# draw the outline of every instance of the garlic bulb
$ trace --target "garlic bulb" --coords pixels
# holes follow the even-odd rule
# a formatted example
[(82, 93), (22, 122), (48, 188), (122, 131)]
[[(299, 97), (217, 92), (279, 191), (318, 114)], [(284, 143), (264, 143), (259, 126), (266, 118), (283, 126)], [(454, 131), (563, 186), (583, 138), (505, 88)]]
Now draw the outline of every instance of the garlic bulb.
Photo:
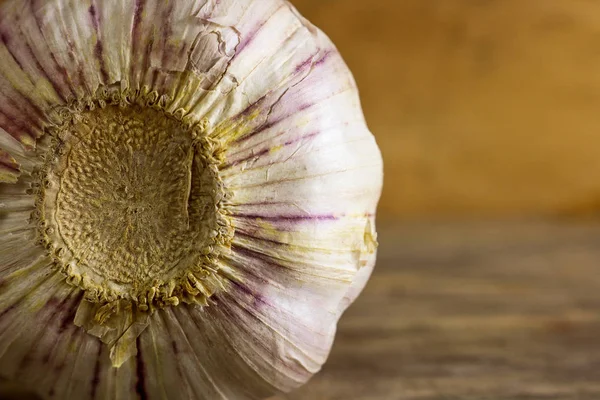
[(375, 262), (376, 238), (374, 220), (382, 183), (382, 160), (374, 139), (366, 127), (353, 78), (330, 40), (283, 0), (6, 0), (0, 3), (0, 352), (0, 376), (36, 389), (48, 399), (257, 399), (299, 387), (321, 368), (331, 347), (338, 318), (365, 285)]

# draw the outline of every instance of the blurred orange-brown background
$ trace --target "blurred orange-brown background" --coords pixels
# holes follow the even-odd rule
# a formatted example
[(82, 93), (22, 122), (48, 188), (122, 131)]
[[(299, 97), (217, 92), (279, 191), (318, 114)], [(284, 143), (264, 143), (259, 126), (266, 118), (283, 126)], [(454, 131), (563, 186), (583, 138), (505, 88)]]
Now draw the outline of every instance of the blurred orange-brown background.
[(424, 218), (454, 216), (481, 217), (592, 213), (600, 199), (600, 2), (587, 0), (292, 0), (298, 9), (332, 38), (354, 73), (359, 86), (368, 123), (382, 150), (385, 164), (385, 186), (379, 214), (383, 218)]

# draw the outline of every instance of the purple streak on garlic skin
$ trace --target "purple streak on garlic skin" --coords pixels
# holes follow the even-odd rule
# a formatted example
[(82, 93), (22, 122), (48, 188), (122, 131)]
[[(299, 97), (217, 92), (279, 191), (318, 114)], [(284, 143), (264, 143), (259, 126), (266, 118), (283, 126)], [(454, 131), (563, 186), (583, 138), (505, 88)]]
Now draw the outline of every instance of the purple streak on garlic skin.
[[(248, 31), (241, 31), (243, 39), (240, 44), (236, 49), (236, 54), (233, 58), (243, 57), (244, 51), (253, 41), (265, 26), (269, 19), (270, 18), (265, 18), (260, 21), (255, 25)], [(281, 8), (286, 5), (282, 5), (270, 11), (270, 16), (276, 14)]]
[(101, 39), (101, 34), (99, 30), (100, 18), (96, 11), (96, 7), (93, 1), (89, 8), (89, 12), (93, 27), (97, 37), (97, 41), (94, 50), (94, 55), (98, 61), (100, 65), (100, 72), (102, 77), (101, 81), (106, 84), (109, 80), (109, 76), (106, 67), (104, 58), (104, 54), (103, 43)]
[[(259, 293), (250, 289), (249, 287), (242, 283), (234, 282), (234, 290), (238, 290), (242, 295), (250, 301), (250, 307), (253, 309), (257, 309), (264, 306), (270, 306), (270, 305), (263, 296)], [(214, 300), (218, 301), (218, 297)]]
[[(170, 21), (172, 21), (172, 15), (174, 11), (174, 4), (170, 3), (166, 14), (168, 23), (164, 24), (164, 29), (162, 35), (163, 39), (162, 46), (161, 64), (164, 66), (169, 58), (174, 58), (174, 53), (175, 49), (169, 45), (168, 39), (173, 35), (173, 27)], [(167, 77), (165, 74), (159, 74), (159, 71), (155, 69), (154, 72), (153, 86), (158, 87), (166, 87), (166, 83)]]
[[(251, 357), (256, 360), (254, 367), (256, 371), (263, 374), (261, 378), (283, 391), (289, 390), (289, 385), (295, 385), (304, 380), (314, 372), (314, 362), (324, 356), (321, 352), (323, 347), (329, 346), (328, 335), (322, 335), (317, 332), (311, 332), (310, 336), (296, 341), (309, 344), (301, 348), (295, 347), (291, 342), (298, 338), (284, 336), (285, 332), (290, 334), (287, 322), (278, 327), (274, 332), (280, 350), (285, 349), (297, 357), (286, 357), (280, 358), (272, 354), (273, 348), (267, 343), (257, 337), (257, 333), (249, 329), (252, 321), (258, 321), (269, 324), (275, 322), (266, 318), (267, 308), (253, 309), (243, 302), (227, 294), (215, 309), (227, 313), (232, 320), (242, 322), (236, 325), (228, 324), (240, 338), (244, 338), (242, 346), (237, 349), (244, 357)], [(311, 354), (309, 359), (300, 361), (300, 355), (309, 350)], [(284, 312), (278, 316), (287, 320), (288, 316)], [(284, 375), (288, 382), (282, 383)], [(302, 323), (296, 319), (295, 324)]]
[[(0, 117), (3, 121), (2, 122), (7, 124), (7, 130), (16, 138), (21, 138), (24, 134), (29, 136), (30, 140), (36, 138), (40, 129), (39, 120), (42, 113), (40, 109), (34, 104), (29, 101), (28, 97), (24, 96), (15, 89), (12, 86), (3, 76), (0, 80)], [(13, 35), (5, 29), (0, 29), (2, 33), (2, 41), (8, 50)], [(15, 63), (20, 66), (19, 61), (13, 56)]]
[(85, 294), (82, 290), (74, 296), (73, 303), (68, 308), (68, 313), (62, 321), (59, 332), (61, 333), (72, 327), (72, 321), (74, 320), (78, 305), (83, 299)]
[[(14, 311), (17, 310), (18, 306), (18, 303), (17, 303), (10, 306), (2, 311), (0, 311), (0, 320)], [(2, 326), (0, 323), (0, 331), (2, 327)], [(5, 284), (5, 281), (3, 281), (2, 284)]]
[[(327, 311), (328, 304), (315, 294), (292, 300), (296, 308), (295, 315), (287, 315), (289, 311), (286, 304), (290, 301), (287, 297), (299, 292), (294, 285), (303, 285), (302, 281), (296, 282), (292, 281), (288, 282), (289, 287), (284, 289), (280, 284), (281, 276), (269, 272), (284, 266), (275, 264), (273, 260), (248, 249), (236, 247), (235, 254), (244, 257), (231, 262), (240, 266), (245, 281), (252, 284), (254, 292), (266, 297), (268, 303), (262, 304), (271, 304), (278, 312), (279, 317), (275, 320), (270, 320), (272, 312), (269, 306), (254, 308), (244, 303), (235, 306), (249, 314), (249, 318), (255, 318), (277, 327), (275, 332), (287, 332), (288, 338), (282, 338), (286, 349), (293, 354), (299, 351), (293, 359), (286, 358), (277, 362), (285, 365), (285, 369), (296, 375), (296, 379), (303, 380), (313, 373), (316, 366), (311, 364), (326, 357), (332, 338), (327, 332), (335, 326), (328, 323), (322, 323), (316, 331), (314, 321), (320, 319)], [(289, 318), (293, 318), (296, 329), (290, 331), (286, 325), (292, 322)], [(311, 311), (307, 313), (298, 313), (300, 305)], [(310, 349), (311, 359), (305, 359), (303, 352)], [(266, 274), (261, 272), (267, 266), (271, 266)], [(301, 346), (296, 348), (295, 343)], [(329, 286), (330, 291), (333, 286)], [(236, 300), (235, 305), (240, 300)], [(274, 369), (279, 367), (274, 365)], [(283, 289), (274, 289), (279, 287)]]
[[(43, 60), (53, 66), (48, 74), (45, 67), (44, 72), (46, 76), (51, 77), (59, 76), (63, 81), (57, 84), (62, 98), (65, 99), (71, 98), (76, 95), (70, 84), (67, 69), (59, 64), (57, 56), (50, 46), (45, 45), (50, 57), (45, 57), (43, 55), (35, 57), (39, 60)], [(31, 0), (29, 3), (31, 8), (31, 12), (28, 17), (33, 16), (34, 21), (29, 22), (35, 30), (31, 31), (33, 35), (39, 36), (40, 42), (30, 40), (26, 41), (31, 45), (38, 46), (36, 50), (40, 51), (47, 42), (47, 40), (43, 33), (51, 23), (50, 21), (44, 21), (42, 18), (42, 13), (38, 11), (44, 5), (43, 1), (37, 0)]]
[[(136, 376), (137, 380), (136, 387), (136, 391), (139, 395), (141, 399), (147, 399), (148, 397), (145, 386), (145, 377), (146, 375), (145, 370), (144, 363), (141, 350), (138, 350), (138, 353), (136, 357)], [(137, 345), (138, 349), (141, 349), (139, 338), (137, 340)]]
[(133, 60), (130, 66), (131, 82), (141, 81), (140, 77), (134, 74), (139, 74), (140, 69), (146, 71), (147, 66), (147, 62), (143, 62), (135, 57), (136, 55), (141, 52), (139, 49), (143, 43), (141, 39), (141, 30), (142, 16), (146, 4), (146, 0), (135, 0), (133, 19), (133, 23), (131, 31), (131, 52)]
[(101, 360), (102, 351), (102, 347), (98, 345), (98, 351), (96, 357), (93, 375), (90, 396), (91, 399), (96, 399), (96, 396), (100, 382)]
[[(270, 96), (273, 92), (269, 92), (256, 101), (257, 102), (252, 103), (235, 117), (243, 120), (247, 119), (247, 118), (258, 110), (267, 110), (267, 117), (270, 116), (271, 107), (265, 105), (271, 101)], [(310, 56), (306, 59), (298, 64), (290, 78), (293, 80), (298, 77), (306, 76), (314, 63), (314, 59), (319, 53)], [(257, 130), (246, 135), (243, 137), (250, 135), (251, 137), (253, 133), (262, 131), (262, 125)], [(280, 97), (275, 104), (282, 100)], [(286, 90), (283, 95), (288, 91)], [(266, 121), (263, 125), (267, 123)]]
[[(69, 312), (67, 311), (78, 306), (77, 298), (64, 297), (63, 299), (51, 298), (47, 302), (37, 315), (41, 323), (45, 326), (56, 321), (62, 321), (60, 324), (61, 328), (60, 330), (61, 334), (66, 329), (62, 328), (68, 323), (70, 327)], [(44, 330), (40, 330), (38, 338), (35, 339), (31, 347), (31, 351), (25, 356), (17, 368), (15, 372), (17, 376), (22, 373), (35, 362), (40, 362), (36, 358), (36, 352), (38, 352), (44, 339), (45, 334)], [(45, 364), (49, 359), (49, 355), (44, 356)]]
[(48, 322), (38, 321), (46, 328), (42, 331), (42, 335), (36, 342), (30, 354), (31, 364), (28, 366), (22, 365), (23, 370), (20, 374), (25, 375), (27, 369), (33, 367), (35, 362), (40, 362), (44, 365), (48, 365), (51, 357), (51, 350), (56, 344), (60, 333), (64, 332), (64, 330), (57, 327), (62, 327), (69, 310), (69, 303), (71, 303), (70, 307), (75, 307), (78, 305), (73, 303), (72, 296), (66, 295), (62, 301), (58, 302), (55, 298), (51, 298), (48, 302), (55, 305), (55, 310)]
[[(267, 130), (272, 128), (278, 124), (282, 122), (287, 118), (292, 116), (296, 113), (292, 111), (289, 115), (281, 117), (280, 119), (271, 119), (261, 126), (254, 131), (232, 141), (232, 143), (242, 143), (251, 139), (255, 135), (257, 135)], [(307, 105), (305, 106), (299, 107), (297, 111), (301, 112), (311, 106)], [(230, 155), (234, 155), (238, 153), (231, 152)], [(241, 152), (247, 150), (246, 148), (239, 151)]]
[[(221, 166), (221, 170), (226, 170), (227, 168), (234, 167), (246, 161), (253, 159), (258, 158), (267, 154), (271, 151), (276, 147), (285, 147), (302, 142), (305, 142), (317, 136), (320, 132), (313, 132), (287, 141), (279, 146), (271, 146), (246, 156), (240, 159), (234, 159), (225, 164)], [(284, 134), (282, 131), (282, 135)]]
[[(264, 132), (283, 122), (288, 118), (293, 116), (298, 113), (306, 110), (315, 105), (313, 104), (306, 104), (299, 106), (289, 114), (281, 117), (277, 119), (270, 118), (267, 122), (254, 131), (244, 136), (232, 141), (231, 143), (239, 144), (249, 140), (254, 136)], [(238, 154), (233, 152), (229, 152), (231, 156)], [(241, 152), (247, 150), (247, 148), (239, 151)]]
[[(67, 81), (76, 97), (83, 97), (85, 93), (90, 91), (92, 87), (91, 82), (88, 82), (86, 64), (82, 54), (78, 54), (80, 49), (76, 45), (76, 39), (78, 36), (76, 21), (71, 20), (71, 12), (67, 9), (56, 9), (56, 14), (53, 19), (48, 18), (45, 22), (53, 27), (53, 34), (61, 37), (63, 41), (64, 50), (60, 52), (55, 52), (55, 57), (61, 69), (65, 71)], [(45, 4), (40, 7), (45, 7)]]
[(0, 171), (1, 173), (2, 169), (6, 169), (8, 173), (16, 174), (20, 174), (20, 169), (18, 163), (7, 153), (0, 149)]
[(279, 215), (275, 216), (261, 215), (253, 214), (255, 215), (233, 214), (237, 218), (243, 218), (253, 220), (264, 220), (277, 223), (278, 222), (293, 222), (316, 221), (328, 221), (335, 220), (342, 217), (340, 214), (339, 216), (333, 215)]
[[(312, 88), (322, 84), (318, 79), (324, 79), (328, 74), (335, 73), (335, 69), (339, 63), (339, 56), (332, 59), (330, 51), (326, 51), (314, 64), (319, 65), (319, 69), (312, 65), (312, 75), (296, 87), (291, 88), (284, 96), (279, 104), (275, 108), (264, 125), (235, 141), (228, 153), (228, 163), (223, 168), (228, 168), (232, 164), (236, 165), (255, 156), (255, 154), (267, 154), (269, 150), (283, 142), (284, 146), (294, 143), (304, 136), (311, 139), (316, 132), (310, 132), (300, 135), (295, 131), (294, 120), (299, 115), (309, 112), (314, 108), (317, 120), (313, 119), (315, 124), (319, 123), (319, 119), (325, 120), (327, 111), (321, 111), (318, 107), (323, 101), (328, 101), (348, 91), (348, 86), (333, 87), (331, 91), (313, 91), (305, 94), (306, 88)], [(287, 131), (281, 131), (274, 137), (270, 132), (284, 122), (288, 122)], [(287, 98), (292, 106), (285, 106)], [(259, 136), (265, 137), (259, 141), (255, 138)], [(291, 137), (291, 140), (284, 141), (286, 137)], [(319, 73), (323, 74), (323, 78), (319, 78)], [(275, 140), (278, 135), (281, 140)], [(247, 143), (250, 139), (253, 143)], [(291, 133), (289, 126), (292, 126)], [(322, 67), (324, 71), (319, 71)], [(323, 127), (331, 128), (327, 125)]]
[[(23, 70), (29, 76), (41, 75), (46, 77), (56, 93), (60, 94), (59, 86), (55, 81), (51, 74), (48, 74), (36, 56), (32, 47), (27, 39), (26, 33), (31, 34), (32, 30), (21, 30), (21, 18), (17, 16), (14, 19), (15, 24), (9, 24), (5, 25), (4, 19), (12, 20), (12, 16), (9, 15), (0, 17), (0, 25), (5, 34), (11, 38), (10, 42), (5, 44), (7, 50), (16, 64), (24, 66)], [(35, 29), (39, 29), (34, 20), (31, 24)], [(35, 124), (38, 124), (38, 121), (31, 121)], [(66, 97), (62, 97), (63, 102)], [(28, 99), (27, 95), (24, 99)]]
[[(16, 359), (21, 366), (14, 376), (60, 398), (159, 398), (169, 392), (176, 399), (257, 399), (298, 387), (319, 370), (329, 354), (338, 317), (363, 287), (374, 264), (374, 212), (381, 185), (380, 156), (363, 118), (354, 81), (333, 45), (321, 32), (299, 17), (289, 3), (278, 0), (135, 0), (30, 0), (8, 0), (0, 3), (0, 150), (0, 176), (15, 180), (15, 169), (20, 170), (23, 189), (38, 160), (28, 160), (24, 153), (6, 144), (14, 137), (30, 149), (45, 127), (59, 120), (53, 110), (76, 97), (92, 96), (104, 85), (131, 91), (157, 91), (167, 111), (194, 123), (203, 123), (209, 136), (225, 148), (217, 172), (232, 195), (226, 199), (230, 221), (237, 230), (230, 247), (215, 264), (223, 273), (222, 287), (195, 287), (215, 292), (205, 306), (186, 304), (158, 309), (149, 316), (150, 324), (129, 344), (139, 351), (114, 363), (111, 347), (80, 327), (69, 324), (83, 291), (66, 285), (62, 274), (52, 274), (42, 258), (45, 252), (26, 240), (27, 221), (20, 225), (17, 219), (0, 219), (0, 371)], [(0, 209), (28, 213), (34, 209), (34, 199), (15, 185), (7, 201), (0, 195)], [(9, 348), (16, 335), (23, 346)], [(56, 299), (64, 299), (65, 306), (56, 306)], [(36, 313), (30, 310), (49, 303)]]
[(246, 35), (244, 37), (243, 41), (241, 41), (235, 49), (236, 53), (234, 56), (234, 58), (239, 55), (242, 54), (243, 50), (250, 44), (251, 44), (254, 39), (266, 21), (263, 21), (256, 29), (250, 32)]
[(151, 87), (163, 87), (164, 81), (164, 74), (158, 69), (155, 66), (160, 59), (160, 64), (164, 64), (169, 55), (168, 52), (172, 50), (168, 45), (168, 38), (172, 36), (172, 32), (173, 28), (171, 22), (173, 18), (174, 8), (175, 7), (174, 2), (169, 2), (167, 6), (163, 8), (162, 13), (157, 15), (157, 19), (165, 22), (158, 26), (158, 39), (153, 42), (151, 46), (148, 46), (148, 54), (147, 58), (148, 62), (148, 70), (143, 80), (147, 84)]
[[(37, 347), (44, 343), (45, 339), (53, 336), (53, 331), (48, 329), (42, 330), (37, 329), (27, 333), (26, 326), (33, 321), (24, 321), (18, 310), (15, 306), (21, 304), (32, 305), (31, 299), (23, 298), (3, 313), (0, 319), (0, 349), (10, 352), (4, 356), (11, 356), (13, 360), (18, 360), (22, 358), (12, 352), (24, 351), (29, 348), (29, 355), (32, 360), (35, 356)], [(47, 326), (50, 324), (57, 324), (59, 327), (56, 332), (57, 336), (64, 332), (62, 327), (70, 307), (76, 306), (75, 297), (68, 294), (73, 290), (70, 288), (65, 292), (64, 301), (59, 302), (53, 295), (54, 288), (60, 280), (50, 278), (40, 283), (40, 290), (44, 290), (50, 296), (45, 300), (53, 305), (47, 307), (43, 307), (34, 313), (33, 320), (38, 320), (41, 326)], [(8, 334), (11, 330), (22, 331), (26, 335), (20, 335), (8, 343)], [(17, 373), (21, 363), (12, 363), (10, 369), (18, 368), (12, 373)], [(36, 340), (35, 335), (43, 334), (40, 339)], [(72, 329), (72, 322), (68, 326)], [(9, 372), (6, 368), (3, 372)], [(34, 366), (33, 361), (30, 366)], [(55, 345), (56, 341), (51, 344)], [(31, 347), (26, 344), (30, 343)]]

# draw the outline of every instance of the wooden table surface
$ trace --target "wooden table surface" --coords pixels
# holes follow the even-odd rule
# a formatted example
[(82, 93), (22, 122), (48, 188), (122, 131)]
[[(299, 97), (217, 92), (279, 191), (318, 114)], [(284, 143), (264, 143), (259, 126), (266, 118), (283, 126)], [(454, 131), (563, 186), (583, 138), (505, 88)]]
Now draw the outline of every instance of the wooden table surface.
[(275, 398), (279, 400), (418, 400), (587, 399), (600, 399), (600, 223), (563, 222), (493, 223), (410, 225), (380, 229), (380, 252), (376, 270), (362, 295), (342, 318), (330, 359), (320, 374), (295, 393)]

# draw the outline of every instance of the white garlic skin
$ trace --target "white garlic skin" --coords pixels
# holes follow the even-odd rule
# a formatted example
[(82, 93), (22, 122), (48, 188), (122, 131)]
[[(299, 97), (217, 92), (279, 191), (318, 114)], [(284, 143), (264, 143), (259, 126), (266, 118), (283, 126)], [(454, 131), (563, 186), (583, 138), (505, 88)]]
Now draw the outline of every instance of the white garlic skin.
[[(376, 262), (375, 214), (383, 179), (381, 154), (365, 123), (354, 78), (329, 38), (303, 18), (288, 2), (280, 0), (31, 0), (5, 0), (0, 7), (0, 376), (30, 386), (48, 399), (259, 399), (298, 388), (320, 370), (330, 351), (339, 317), (364, 287)], [(84, 292), (65, 283), (65, 276), (52, 269), (45, 250), (31, 238), (35, 227), (28, 220), (36, 199), (28, 194), (31, 172), (42, 163), (31, 155), (36, 142), (57, 119), (56, 110), (73, 100), (91, 97), (104, 86), (166, 94), (165, 109), (187, 120), (205, 123), (208, 134), (226, 147), (219, 173), (233, 196), (230, 200), (231, 218), (235, 231), (230, 252), (219, 260), (223, 268), (235, 275), (227, 289), (210, 297), (208, 307), (184, 304), (152, 312), (148, 326), (133, 339), (138, 353), (115, 368), (109, 356), (110, 348), (72, 322)]]

